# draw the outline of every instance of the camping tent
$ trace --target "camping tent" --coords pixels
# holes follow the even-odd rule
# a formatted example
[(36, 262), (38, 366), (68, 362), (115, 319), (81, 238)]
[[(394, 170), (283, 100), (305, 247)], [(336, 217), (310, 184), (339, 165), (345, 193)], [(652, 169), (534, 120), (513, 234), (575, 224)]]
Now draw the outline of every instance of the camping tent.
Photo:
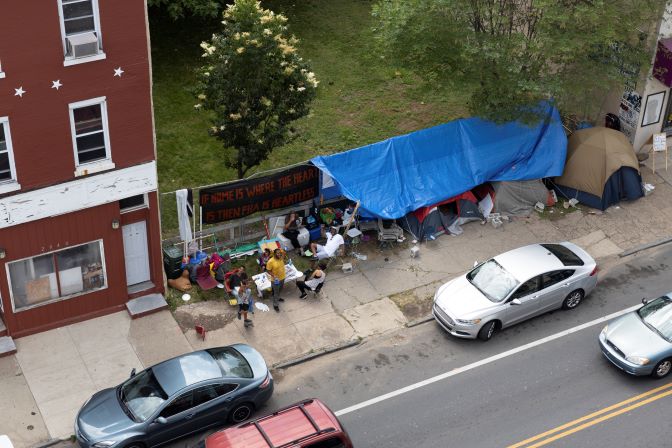
[(483, 220), (484, 218), (482, 214), (478, 208), (477, 199), (471, 191), (466, 192), (436, 204), (426, 207), (422, 207), (406, 215), (398, 221), (402, 228), (411, 234), (417, 240), (431, 239), (447, 231), (452, 226), (461, 224), (472, 220)]
[(638, 161), (632, 146), (626, 136), (619, 131), (602, 127), (596, 127), (577, 131), (569, 139), (565, 169), (562, 176), (555, 178), (554, 185), (559, 194), (567, 198), (575, 198), (581, 203), (602, 210), (622, 200), (634, 200), (643, 196)]
[(501, 125), (475, 118), (462, 119), (337, 154), (316, 157), (311, 160), (322, 172), (328, 174), (338, 186), (343, 195), (353, 201), (360, 201), (360, 207), (377, 216), (389, 219), (401, 218), (410, 212), (468, 191), (484, 182), (496, 180), (525, 180), (561, 175), (565, 160), (567, 141), (558, 111), (547, 103), (539, 106), (545, 117), (535, 125), (512, 122)]
[(548, 189), (544, 185), (540, 179), (533, 179), (535, 180), (499, 182), (491, 182), (494, 192), (494, 211), (505, 215), (520, 216), (528, 216), (532, 211), (536, 203), (539, 202), (546, 206), (550, 206), (554, 204), (554, 200)]

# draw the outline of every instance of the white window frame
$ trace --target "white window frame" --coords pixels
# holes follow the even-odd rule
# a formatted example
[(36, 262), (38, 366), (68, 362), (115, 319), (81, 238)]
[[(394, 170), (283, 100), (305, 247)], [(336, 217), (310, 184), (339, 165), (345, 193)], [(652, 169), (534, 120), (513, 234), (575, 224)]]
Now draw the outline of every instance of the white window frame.
[[(12, 309), (14, 314), (47, 305), (66, 300), (80, 296), (107, 289), (109, 286), (109, 279), (107, 275), (103, 238), (82, 243), (60, 248), (49, 252), (46, 252), (16, 260), (5, 263), (5, 267), (9, 290)], [(65, 250), (94, 243), (99, 243), (101, 258), (101, 265), (104, 277), (105, 277), (105, 285), (101, 287), (86, 291), (79, 292), (49, 300), (41, 303), (17, 309), (14, 299), (11, 276), (9, 267), (11, 263), (23, 261), (41, 256), (53, 254)]]
[[(77, 102), (69, 104), (69, 114), (70, 118), (71, 134), (73, 145), (73, 153), (75, 164), (75, 176), (81, 176), (115, 168), (114, 162), (112, 162), (107, 111), (106, 97), (100, 97)], [(101, 114), (106, 155), (105, 159), (98, 160), (84, 163), (79, 162), (77, 143), (77, 137), (75, 127), (74, 110), (76, 109), (99, 104), (101, 108)]]
[(5, 78), (5, 74), (2, 69), (2, 62), (0, 59), (0, 79)]
[(98, 39), (98, 46), (99, 50), (98, 54), (87, 57), (80, 58), (68, 57), (67, 52), (66, 36), (63, 11), (63, 5), (62, 0), (57, 0), (58, 6), (59, 21), (62, 38), (64, 61), (64, 66), (69, 66), (105, 59), (106, 55), (103, 50), (103, 44), (100, 23), (100, 17), (99, 13), (98, 0), (90, 0), (92, 4), (95, 32)]
[[(130, 212), (149, 207), (148, 198), (147, 192), (142, 194), (143, 198), (143, 202), (142, 204), (127, 208), (123, 209), (120, 208), (120, 213), (122, 214)], [(139, 196), (141, 195), (137, 195), (135, 196)]]
[(21, 187), (17, 179), (17, 175), (14, 158), (11, 134), (9, 123), (9, 117), (0, 117), (0, 126), (3, 127), (5, 136), (10, 168), (12, 179), (3, 181), (0, 182), (0, 194), (19, 190)]

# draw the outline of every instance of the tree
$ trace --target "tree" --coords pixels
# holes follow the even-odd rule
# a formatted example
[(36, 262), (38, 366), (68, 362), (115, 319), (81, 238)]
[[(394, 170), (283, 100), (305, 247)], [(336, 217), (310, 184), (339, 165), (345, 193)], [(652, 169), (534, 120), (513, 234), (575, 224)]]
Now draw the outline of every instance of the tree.
[(183, 18), (186, 15), (191, 14), (196, 16), (213, 18), (217, 16), (222, 9), (225, 0), (148, 0), (148, 5), (155, 7), (165, 8), (173, 19)]
[[(265, 160), (274, 148), (283, 145), (294, 136), (289, 124), (309, 113), (309, 105), (315, 96), (318, 82), (305, 61), (298, 55), (296, 47), (298, 40), (293, 36), (287, 36), (286, 17), (261, 8), (260, 3), (254, 0), (237, 0), (225, 10), (222, 32), (213, 35), (211, 41), (201, 43), (206, 64), (199, 70), (199, 83), (196, 90), (199, 103), (194, 106), (213, 112), (210, 134), (221, 141), (225, 149), (225, 159), (226, 165), (237, 170), (238, 177), (242, 178), (248, 170)], [(234, 148), (234, 154), (227, 152), (226, 148)]]
[(646, 70), (651, 59), (650, 46), (666, 0), (379, 0), (372, 11), (376, 20), (376, 40), (384, 55), (425, 73), (431, 81), (467, 90), (470, 94), (469, 110), (472, 114), (500, 122), (521, 118), (534, 118), (533, 108), (541, 100), (552, 98), (564, 112), (582, 115), (602, 99), (610, 88), (623, 86), (624, 72)]

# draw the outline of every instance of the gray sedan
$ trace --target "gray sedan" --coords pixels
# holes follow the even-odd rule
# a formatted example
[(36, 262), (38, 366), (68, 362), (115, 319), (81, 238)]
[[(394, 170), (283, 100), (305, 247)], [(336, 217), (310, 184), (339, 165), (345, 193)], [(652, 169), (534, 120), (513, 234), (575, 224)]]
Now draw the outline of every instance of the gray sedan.
[(589, 254), (573, 243), (564, 242), (556, 244), (533, 244), (509, 251), (478, 265), (469, 272), (441, 286), (435, 294), (432, 312), (437, 322), (447, 331), (456, 337), (489, 340), (497, 330), (558, 308), (575, 309), (597, 284), (597, 264)]
[(112, 447), (135, 448), (157, 446), (191, 433), (226, 422), (239, 423), (249, 418), (254, 410), (270, 398), (273, 391), (273, 379), (262, 356), (252, 347), (241, 343), (232, 346), (215, 348), (189, 353), (163, 362), (132, 376), (125, 382), (117, 387), (103, 390), (92, 396), (81, 408), (75, 421), (75, 434), (81, 447), (103, 448)]
[(672, 369), (672, 292), (653, 300), (644, 300), (641, 308), (616, 319), (605, 326), (599, 336), (599, 341), (602, 352), (606, 358), (619, 368), (632, 375), (650, 375), (656, 378), (662, 378), (668, 375)]

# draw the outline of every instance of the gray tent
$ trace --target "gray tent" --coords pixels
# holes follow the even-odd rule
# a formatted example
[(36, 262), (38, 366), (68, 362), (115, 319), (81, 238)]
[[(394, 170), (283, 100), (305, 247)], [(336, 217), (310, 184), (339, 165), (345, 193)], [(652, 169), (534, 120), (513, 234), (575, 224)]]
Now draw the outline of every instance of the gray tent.
[(500, 213), (504, 215), (519, 216), (528, 216), (538, 201), (545, 205), (552, 205), (554, 201), (549, 191), (539, 179), (533, 180), (498, 182), (491, 182), (495, 192), (494, 208), (494, 212)]

